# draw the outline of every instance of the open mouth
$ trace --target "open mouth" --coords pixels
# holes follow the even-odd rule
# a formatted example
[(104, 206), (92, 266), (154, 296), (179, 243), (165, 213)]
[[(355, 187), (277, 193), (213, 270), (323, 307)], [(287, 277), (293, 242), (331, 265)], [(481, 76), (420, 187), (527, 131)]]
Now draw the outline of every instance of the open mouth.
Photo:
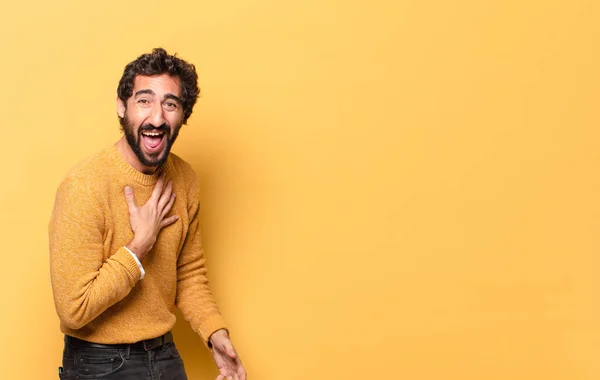
[(147, 149), (151, 152), (155, 152), (160, 150), (166, 137), (165, 131), (143, 131), (141, 133), (143, 142)]

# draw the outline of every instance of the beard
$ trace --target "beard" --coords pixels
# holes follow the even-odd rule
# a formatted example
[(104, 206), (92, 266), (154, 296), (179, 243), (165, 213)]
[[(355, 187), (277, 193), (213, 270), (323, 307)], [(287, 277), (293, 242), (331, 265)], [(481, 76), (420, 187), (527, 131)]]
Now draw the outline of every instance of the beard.
[[(156, 127), (148, 123), (141, 125), (135, 134), (133, 123), (128, 118), (126, 112), (124, 117), (120, 118), (121, 130), (123, 131), (127, 141), (138, 159), (142, 165), (150, 167), (159, 167), (163, 165), (168, 158), (171, 149), (177, 137), (182, 124), (177, 125), (172, 135), (170, 129), (166, 124)], [(141, 136), (143, 131), (160, 131), (164, 133), (164, 138), (166, 139), (164, 149), (160, 152), (148, 154), (144, 153), (141, 147)]]

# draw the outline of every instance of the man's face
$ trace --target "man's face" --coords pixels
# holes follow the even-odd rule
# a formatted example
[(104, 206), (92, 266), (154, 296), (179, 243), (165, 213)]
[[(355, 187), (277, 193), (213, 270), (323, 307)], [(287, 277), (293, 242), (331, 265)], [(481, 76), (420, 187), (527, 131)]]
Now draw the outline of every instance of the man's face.
[(142, 165), (149, 167), (161, 166), (166, 160), (181, 127), (183, 119), (183, 111), (181, 101), (181, 90), (179, 78), (164, 74), (156, 76), (139, 76), (135, 77), (133, 92), (126, 105), (119, 99), (117, 109), (118, 113), (121, 118), (121, 124), (128, 143)]

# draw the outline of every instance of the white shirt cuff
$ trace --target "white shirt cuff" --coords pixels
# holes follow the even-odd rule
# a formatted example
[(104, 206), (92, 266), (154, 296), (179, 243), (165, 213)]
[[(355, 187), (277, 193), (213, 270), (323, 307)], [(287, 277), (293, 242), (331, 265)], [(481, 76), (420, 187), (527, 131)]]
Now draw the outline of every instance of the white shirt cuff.
[(124, 247), (132, 256), (137, 264), (139, 268), (141, 273), (140, 280), (144, 278), (145, 274), (145, 272), (143, 267), (141, 263), (135, 254), (126, 247)]

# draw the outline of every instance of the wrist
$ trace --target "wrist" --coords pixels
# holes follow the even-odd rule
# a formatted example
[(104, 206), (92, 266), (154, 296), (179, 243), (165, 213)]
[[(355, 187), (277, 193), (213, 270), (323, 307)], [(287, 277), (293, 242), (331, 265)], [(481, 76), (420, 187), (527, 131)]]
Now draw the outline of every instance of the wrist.
[(137, 258), (141, 261), (151, 249), (151, 248), (152, 247), (147, 244), (142, 243), (134, 237), (130, 243), (126, 245), (126, 248), (136, 255)]
[(211, 334), (208, 341), (209, 346), (211, 349), (213, 345), (214, 347), (215, 342), (223, 338), (229, 339), (228, 331), (225, 329), (219, 329)]

